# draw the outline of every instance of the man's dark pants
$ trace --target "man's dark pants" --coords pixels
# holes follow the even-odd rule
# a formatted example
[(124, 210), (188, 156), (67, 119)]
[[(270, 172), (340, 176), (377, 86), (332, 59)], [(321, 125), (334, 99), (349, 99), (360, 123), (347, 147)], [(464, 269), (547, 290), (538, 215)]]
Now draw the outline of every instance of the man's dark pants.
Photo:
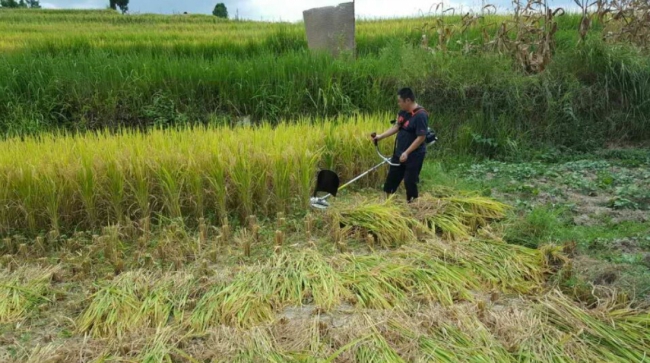
[(401, 182), (404, 181), (406, 191), (407, 201), (411, 201), (419, 197), (418, 191), (419, 175), (421, 171), (426, 153), (415, 153), (408, 156), (406, 163), (399, 163), (399, 156), (393, 156), (390, 163), (397, 164), (401, 164), (398, 166), (390, 166), (390, 167), (384, 186), (384, 192), (391, 194), (395, 193)]

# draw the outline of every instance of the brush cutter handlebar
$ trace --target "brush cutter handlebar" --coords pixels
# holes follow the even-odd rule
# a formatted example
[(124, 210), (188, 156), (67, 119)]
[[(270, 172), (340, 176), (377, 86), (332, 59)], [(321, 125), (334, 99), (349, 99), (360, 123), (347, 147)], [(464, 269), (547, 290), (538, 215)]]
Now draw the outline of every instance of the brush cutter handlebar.
[(390, 158), (387, 157), (382, 154), (381, 153), (378, 146), (378, 141), (376, 138), (377, 134), (374, 131), (371, 135), (372, 138), (376, 148), (377, 153), (382, 160), (386, 163), (391, 166), (400, 166), (400, 164), (392, 163)]

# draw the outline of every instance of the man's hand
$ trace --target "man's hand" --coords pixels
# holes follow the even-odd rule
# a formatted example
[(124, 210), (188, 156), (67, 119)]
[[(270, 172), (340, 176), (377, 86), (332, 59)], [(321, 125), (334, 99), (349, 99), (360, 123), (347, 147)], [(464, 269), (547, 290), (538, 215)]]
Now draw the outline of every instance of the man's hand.
[(403, 163), (407, 161), (408, 157), (408, 153), (405, 152), (401, 154), (400, 159), (399, 159), (401, 163)]

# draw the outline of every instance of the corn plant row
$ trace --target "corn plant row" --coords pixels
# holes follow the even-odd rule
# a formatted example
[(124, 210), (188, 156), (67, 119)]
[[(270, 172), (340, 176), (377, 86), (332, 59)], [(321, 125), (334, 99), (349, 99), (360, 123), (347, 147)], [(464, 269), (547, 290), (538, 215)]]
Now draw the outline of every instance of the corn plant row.
[[(346, 179), (377, 163), (376, 153), (367, 136), (370, 131), (384, 127), (388, 116), (366, 116), (355, 120), (331, 119), (312, 123), (302, 120), (294, 124), (284, 124), (274, 127), (263, 125), (256, 127), (214, 127), (177, 130), (125, 131), (115, 135), (104, 132), (76, 136), (50, 135), (22, 140), (16, 139), (0, 143), (0, 229), (5, 233), (12, 231), (28, 231), (33, 232), (82, 228), (91, 229), (110, 224), (146, 218), (184, 218), (195, 221), (201, 218), (212, 218), (216, 221), (234, 214), (244, 218), (254, 214), (263, 216), (306, 208), (318, 168), (331, 168)], [(361, 181), (361, 185), (375, 183), (382, 174), (376, 173)], [(386, 152), (391, 144), (385, 143)]]

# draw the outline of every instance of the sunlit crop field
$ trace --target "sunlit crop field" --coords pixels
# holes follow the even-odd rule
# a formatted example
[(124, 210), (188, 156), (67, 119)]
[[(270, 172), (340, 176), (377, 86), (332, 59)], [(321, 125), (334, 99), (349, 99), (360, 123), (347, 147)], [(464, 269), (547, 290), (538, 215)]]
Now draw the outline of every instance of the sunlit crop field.
[[(650, 134), (650, 82), (644, 16), (648, 5), (625, 0), (587, 11), (591, 22), (579, 15), (535, 10), (522, 16), (459, 14), (438, 7), (435, 14), (412, 19), (362, 20), (357, 23), (357, 52), (337, 58), (308, 51), (303, 25), (226, 20), (200, 15), (121, 15), (107, 11), (0, 10), (0, 314), (0, 362), (363, 362), (646, 362), (650, 346), (649, 276), (648, 221), (650, 162), (647, 149), (602, 151), (594, 144), (643, 142)], [(330, 200), (327, 211), (309, 208), (318, 170), (334, 170), (344, 183), (381, 162), (368, 135), (386, 130), (396, 113), (395, 92), (402, 86), (414, 87), (440, 139), (429, 151), (421, 177), (421, 198), (407, 205), (402, 190), (388, 198), (381, 188), (388, 166), (382, 166)], [(392, 139), (380, 142), (380, 153), (391, 155)]]

